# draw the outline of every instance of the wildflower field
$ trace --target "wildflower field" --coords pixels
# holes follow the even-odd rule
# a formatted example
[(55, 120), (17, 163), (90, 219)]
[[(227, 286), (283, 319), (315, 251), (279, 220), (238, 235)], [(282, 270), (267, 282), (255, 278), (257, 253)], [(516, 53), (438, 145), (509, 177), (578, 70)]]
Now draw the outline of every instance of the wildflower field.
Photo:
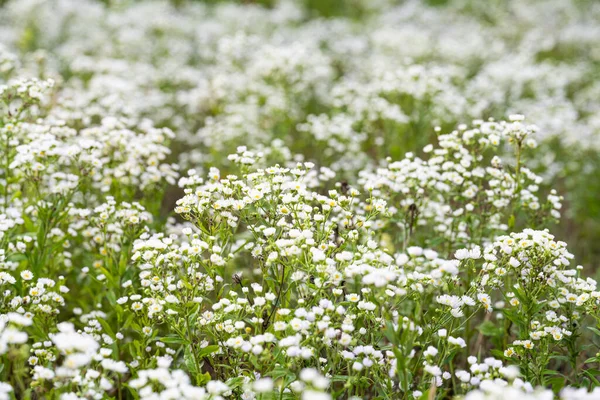
[(291, 400), (364, 399), (600, 400), (600, 123), (600, 2), (577, 0), (289, 0), (238, 1), (152, 0), (0, 0), (0, 399)]

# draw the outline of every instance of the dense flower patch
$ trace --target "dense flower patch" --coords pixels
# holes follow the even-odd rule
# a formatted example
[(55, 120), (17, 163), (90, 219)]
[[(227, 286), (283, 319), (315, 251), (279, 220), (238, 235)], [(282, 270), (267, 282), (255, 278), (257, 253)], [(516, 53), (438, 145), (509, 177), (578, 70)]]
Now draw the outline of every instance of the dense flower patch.
[[(12, 0), (0, 5), (0, 399), (461, 399), (600, 399), (600, 290), (594, 277), (598, 259), (588, 244), (598, 239), (594, 218), (597, 198), (588, 203), (578, 190), (599, 194), (596, 165), (600, 140), (600, 28), (600, 6), (566, 1), (481, 2), (464, 0), (435, 5), (416, 1), (354, 1), (346, 15), (323, 19), (326, 3), (280, 1), (254, 4), (148, 1)], [(569, 224), (589, 219), (573, 230)]]

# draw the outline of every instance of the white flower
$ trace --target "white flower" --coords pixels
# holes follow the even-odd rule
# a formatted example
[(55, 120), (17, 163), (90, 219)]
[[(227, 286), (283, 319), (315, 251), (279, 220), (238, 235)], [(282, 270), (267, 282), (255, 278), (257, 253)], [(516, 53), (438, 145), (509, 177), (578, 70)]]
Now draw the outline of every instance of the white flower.
[(276, 228), (270, 227), (263, 230), (263, 232), (264, 236), (268, 237), (274, 235), (276, 231)]
[(261, 393), (266, 393), (272, 391), (273, 389), (274, 384), (272, 379), (270, 378), (263, 378), (259, 379), (253, 383), (253, 388), (256, 392)]
[(32, 279), (33, 279), (33, 275), (30, 270), (25, 270), (21, 272), (20, 275), (22, 279), (28, 281)]
[(468, 249), (458, 249), (454, 254), (455, 258), (459, 260), (463, 260), (468, 258), (470, 257), (470, 253)]
[(352, 366), (352, 369), (355, 371), (361, 371), (364, 367), (364, 365), (362, 363), (358, 362), (354, 362)]

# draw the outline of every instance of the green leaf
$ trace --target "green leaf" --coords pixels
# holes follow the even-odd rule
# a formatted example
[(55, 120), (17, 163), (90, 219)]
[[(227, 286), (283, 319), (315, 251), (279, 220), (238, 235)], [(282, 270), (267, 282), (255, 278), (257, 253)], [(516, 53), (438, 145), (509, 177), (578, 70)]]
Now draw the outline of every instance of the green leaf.
[(184, 360), (189, 373), (194, 376), (198, 374), (198, 370), (192, 354), (190, 349), (192, 348), (189, 346), (185, 348)]
[(211, 380), (211, 377), (209, 373), (207, 371), (206, 373), (200, 374), (196, 374), (196, 379), (198, 387), (199, 386), (203, 386)]
[(399, 345), (400, 340), (400, 336), (398, 332), (391, 321), (387, 321), (385, 331), (384, 329), (384, 334), (389, 341), (394, 345)]
[(133, 313), (129, 313), (127, 318), (124, 323), (123, 326), (124, 329), (129, 328), (129, 327), (133, 321), (135, 314)]
[(505, 353), (501, 350), (495, 349), (491, 349), (490, 353), (491, 353), (492, 356), (502, 359), (504, 359), (507, 357), (503, 354)]
[(502, 336), (504, 332), (502, 328), (496, 327), (496, 326), (493, 322), (489, 321), (486, 321), (481, 324), (477, 328), (481, 334), (485, 336), (496, 337)]
[(558, 393), (565, 385), (565, 379), (559, 376), (558, 376), (547, 379), (547, 383), (551, 385), (554, 393)]
[(508, 225), (509, 229), (510, 229), (514, 228), (515, 224), (515, 222), (516, 218), (514, 214), (512, 215), (511, 215), (508, 221)]
[(113, 339), (115, 339), (115, 335), (108, 322), (105, 320), (101, 318), (97, 318), (98, 321), (101, 325), (107, 334)]
[(228, 379), (226, 382), (225, 382), (229, 388), (233, 390), (234, 389), (243, 385), (244, 381), (244, 377), (236, 377)]
[(600, 336), (600, 330), (596, 328), (592, 327), (588, 327), (588, 329), (595, 333), (598, 336)]
[(594, 369), (588, 369), (583, 371), (583, 375), (584, 373), (589, 379), (593, 381), (595, 385), (600, 385), (600, 381), (596, 378), (600, 376), (600, 370)]
[(275, 380), (282, 378), (289, 374), (290, 371), (288, 369), (281, 367), (279, 367), (274, 369), (265, 375), (270, 376)]
[(170, 336), (166, 337), (160, 338), (160, 341), (164, 343), (173, 344), (190, 344), (190, 342), (185, 339), (178, 336)]
[(559, 372), (555, 370), (544, 369), (543, 374), (545, 376), (550, 376), (566, 378), (564, 375)]
[(334, 375), (331, 379), (332, 382), (347, 382), (348, 378), (348, 376), (346, 375)]
[(198, 354), (198, 357), (201, 358), (205, 357), (219, 350), (220, 348), (220, 346), (216, 345), (209, 345), (208, 347), (202, 348)]

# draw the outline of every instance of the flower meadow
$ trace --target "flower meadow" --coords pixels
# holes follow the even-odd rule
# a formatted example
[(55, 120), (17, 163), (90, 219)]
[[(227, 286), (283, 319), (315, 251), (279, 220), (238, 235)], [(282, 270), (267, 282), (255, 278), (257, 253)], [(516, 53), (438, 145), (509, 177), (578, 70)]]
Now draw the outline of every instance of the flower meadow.
[(239, 2), (187, 1), (0, 0), (0, 399), (288, 400), (363, 399), (600, 400), (600, 198), (600, 3), (575, 0), (477, 1), (316, 0)]

